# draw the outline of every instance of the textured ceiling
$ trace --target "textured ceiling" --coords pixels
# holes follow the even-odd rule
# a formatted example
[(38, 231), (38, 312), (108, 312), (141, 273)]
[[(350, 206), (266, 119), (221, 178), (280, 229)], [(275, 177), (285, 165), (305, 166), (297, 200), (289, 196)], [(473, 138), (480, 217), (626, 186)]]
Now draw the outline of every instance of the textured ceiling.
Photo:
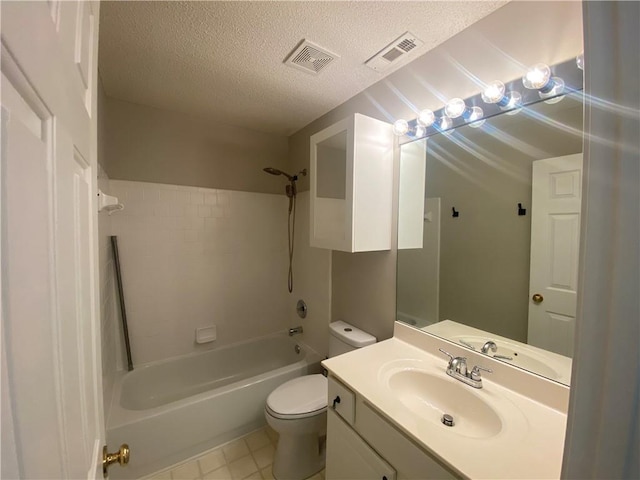
[[(293, 133), (413, 59), (433, 48), (507, 2), (501, 1), (450, 2), (361, 1), (236, 2), (114, 2), (101, 2), (99, 66), (103, 86), (108, 96), (144, 105), (207, 116), (212, 120), (285, 136)], [(282, 62), (303, 37), (341, 56), (316, 76), (285, 66)], [(405, 60), (382, 74), (369, 69), (364, 62), (407, 30), (426, 43)]]

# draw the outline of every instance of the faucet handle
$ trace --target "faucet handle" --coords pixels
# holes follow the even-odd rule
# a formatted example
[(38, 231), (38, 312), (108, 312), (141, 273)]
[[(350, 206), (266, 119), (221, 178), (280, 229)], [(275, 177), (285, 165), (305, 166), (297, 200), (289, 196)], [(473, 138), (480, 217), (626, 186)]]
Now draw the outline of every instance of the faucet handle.
[(466, 357), (456, 357), (440, 348), (439, 347), (439, 351), (447, 355), (450, 359), (448, 364), (448, 368), (454, 371), (463, 375), (467, 375), (467, 367), (466, 363), (467, 359)]
[(439, 351), (443, 353), (449, 357), (451, 362), (455, 357), (453, 355), (446, 351), (441, 348), (439, 348)]
[(474, 380), (480, 380), (481, 376), (480, 371), (484, 371), (488, 373), (492, 373), (494, 372), (490, 369), (476, 365), (477, 366), (474, 366), (471, 372), (471, 378)]

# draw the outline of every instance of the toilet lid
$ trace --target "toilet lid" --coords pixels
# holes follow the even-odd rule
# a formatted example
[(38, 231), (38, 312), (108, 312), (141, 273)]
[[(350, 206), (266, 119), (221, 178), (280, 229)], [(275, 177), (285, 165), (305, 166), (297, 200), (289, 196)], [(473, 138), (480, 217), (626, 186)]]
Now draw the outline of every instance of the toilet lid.
[(328, 391), (328, 385), (326, 377), (320, 374), (302, 376), (288, 381), (276, 388), (267, 398), (267, 406), (273, 413), (281, 415), (302, 415), (325, 409), (327, 405)]

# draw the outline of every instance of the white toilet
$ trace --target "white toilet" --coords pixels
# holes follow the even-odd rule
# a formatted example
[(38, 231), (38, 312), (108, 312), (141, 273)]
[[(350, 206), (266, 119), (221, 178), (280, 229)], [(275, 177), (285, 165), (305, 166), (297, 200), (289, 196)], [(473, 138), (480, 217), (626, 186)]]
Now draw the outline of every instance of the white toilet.
[[(268, 397), (265, 412), (267, 423), (280, 434), (273, 464), (273, 475), (278, 480), (300, 480), (310, 477), (324, 468), (325, 460), (324, 438), (326, 434), (327, 386), (327, 378), (320, 374), (299, 377), (286, 382), (275, 389)], [(375, 337), (344, 322), (338, 321), (330, 324), (329, 355), (331, 357), (375, 343)]]

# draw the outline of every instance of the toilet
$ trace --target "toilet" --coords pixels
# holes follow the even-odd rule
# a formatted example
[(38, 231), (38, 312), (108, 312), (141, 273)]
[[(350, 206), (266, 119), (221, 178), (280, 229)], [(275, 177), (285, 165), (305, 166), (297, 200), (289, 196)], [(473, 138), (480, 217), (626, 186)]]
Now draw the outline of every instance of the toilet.
[[(279, 434), (279, 438), (273, 464), (273, 476), (278, 480), (302, 480), (311, 476), (323, 469), (325, 464), (325, 447), (324, 442), (326, 433), (328, 388), (326, 377), (320, 374), (299, 377), (286, 382), (278, 387), (268, 396), (265, 408), (266, 422)], [(342, 321), (330, 323), (329, 358), (375, 343), (375, 337)]]

